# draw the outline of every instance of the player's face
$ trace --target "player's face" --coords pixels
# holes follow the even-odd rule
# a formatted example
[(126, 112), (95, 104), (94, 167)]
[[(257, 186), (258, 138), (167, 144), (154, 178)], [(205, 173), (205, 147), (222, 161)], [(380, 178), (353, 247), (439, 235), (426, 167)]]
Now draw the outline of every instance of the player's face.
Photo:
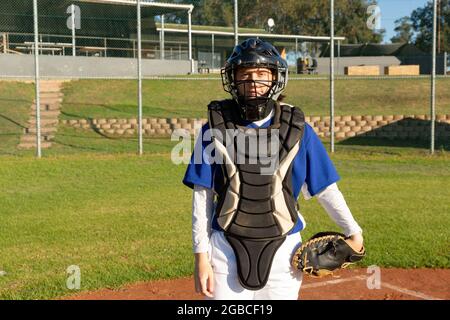
[(271, 70), (267, 68), (262, 68), (250, 67), (248, 68), (238, 68), (236, 72), (236, 81), (238, 85), (239, 96), (240, 95), (248, 97), (253, 97), (262, 96), (266, 94), (269, 90), (272, 85), (272, 81), (274, 80), (274, 76)]

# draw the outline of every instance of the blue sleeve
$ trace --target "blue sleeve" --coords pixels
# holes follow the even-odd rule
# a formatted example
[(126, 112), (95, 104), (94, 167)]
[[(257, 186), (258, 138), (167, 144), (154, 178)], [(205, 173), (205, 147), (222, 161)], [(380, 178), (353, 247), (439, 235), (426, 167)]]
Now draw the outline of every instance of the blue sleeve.
[[(194, 188), (194, 185), (199, 185), (208, 188), (213, 188), (213, 180), (215, 165), (208, 162), (205, 154), (205, 150), (211, 142), (203, 138), (203, 137), (207, 138), (204, 134), (209, 128), (208, 124), (205, 124), (202, 129), (195, 144), (194, 150), (191, 156), (190, 162), (186, 170), (182, 183), (191, 188)], [(212, 156), (214, 155), (212, 152)]]
[(338, 181), (340, 178), (325, 148), (317, 135), (310, 127), (309, 138), (306, 142), (305, 148), (306, 150), (306, 174), (305, 181), (307, 184), (309, 193), (313, 196), (315, 195), (328, 186)]

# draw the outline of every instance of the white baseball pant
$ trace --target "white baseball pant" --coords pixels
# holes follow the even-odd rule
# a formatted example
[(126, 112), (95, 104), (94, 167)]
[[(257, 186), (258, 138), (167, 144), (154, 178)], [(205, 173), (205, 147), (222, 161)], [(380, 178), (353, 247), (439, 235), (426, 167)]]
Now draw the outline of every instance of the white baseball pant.
[(213, 298), (205, 298), (216, 300), (297, 300), (302, 280), (302, 273), (291, 266), (291, 261), (293, 254), (301, 242), (301, 237), (300, 233), (288, 235), (283, 243), (275, 254), (267, 283), (262, 289), (256, 290), (250, 290), (243, 288), (238, 279), (236, 259), (233, 249), (224, 236), (223, 232), (213, 230), (210, 238), (209, 249), (209, 257), (214, 273), (214, 287)]

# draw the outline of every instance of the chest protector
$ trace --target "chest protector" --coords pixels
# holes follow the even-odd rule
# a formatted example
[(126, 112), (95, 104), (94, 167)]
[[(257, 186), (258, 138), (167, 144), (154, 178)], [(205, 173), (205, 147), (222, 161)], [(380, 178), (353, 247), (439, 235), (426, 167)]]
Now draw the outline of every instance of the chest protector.
[[(218, 191), (215, 217), (237, 258), (237, 268), (240, 282), (243, 287), (252, 290), (258, 290), (266, 285), (275, 253), (285, 240), (286, 236), (294, 227), (298, 219), (297, 204), (292, 188), (292, 167), (293, 161), (299, 150), (304, 131), (304, 115), (300, 109), (284, 104), (274, 103), (274, 114), (273, 125), (263, 129), (241, 127), (236, 107), (232, 100), (214, 101), (208, 106), (208, 118), (211, 131), (217, 159), (219, 153), (221, 161), (220, 165), (223, 175), (222, 188)], [(249, 161), (255, 157), (248, 154), (252, 147), (252, 141), (260, 141), (263, 135), (270, 149), (272, 139), (278, 139), (278, 154), (275, 149), (271, 154), (277, 156), (277, 164), (268, 175), (264, 169), (269, 165), (260, 159)], [(229, 128), (239, 135), (244, 135), (245, 144), (235, 136), (229, 140), (230, 134)], [(274, 134), (272, 129), (278, 129), (278, 135)]]

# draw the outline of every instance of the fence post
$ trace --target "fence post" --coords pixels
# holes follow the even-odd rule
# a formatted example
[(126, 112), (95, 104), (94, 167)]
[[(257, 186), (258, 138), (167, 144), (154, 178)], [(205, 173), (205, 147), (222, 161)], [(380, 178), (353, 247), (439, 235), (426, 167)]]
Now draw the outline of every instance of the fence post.
[(331, 7), (330, 14), (331, 21), (330, 30), (330, 134), (331, 148), (331, 152), (334, 153), (334, 0), (330, 0)]
[(433, 0), (433, 30), (432, 61), (431, 84), (431, 107), (430, 105), (431, 111), (431, 128), (430, 153), (434, 155), (435, 143), (435, 92), (436, 70), (436, 31), (437, 1), (439, 0)]
[(188, 51), (188, 58), (190, 62), (190, 71), (192, 75), (194, 72), (194, 64), (192, 54), (192, 30), (191, 19), (192, 9), (189, 9), (188, 12), (188, 47), (189, 45)]
[(7, 38), (6, 40), (7, 35), (6, 33), (2, 33), (2, 39), (3, 53), (7, 53)]
[(238, 0), (234, 0), (234, 30), (235, 46), (237, 46), (239, 41), (238, 38)]
[(212, 50), (211, 65), (211, 69), (214, 69), (215, 65), (214, 62), (214, 58), (215, 37), (213, 32), (211, 35), (212, 46)]
[(340, 70), (340, 51), (341, 47), (340, 49), (341, 44), (339, 39), (337, 42), (338, 57), (337, 55), (337, 74), (340, 75), (341, 75)]
[(448, 52), (444, 52), (444, 75), (447, 75), (448, 65), (448, 61), (449, 55), (448, 57)]
[(161, 15), (161, 42), (160, 46), (161, 50), (160, 56), (163, 61), (165, 58), (165, 32), (164, 27), (165, 29), (164, 22), (164, 15)]
[(139, 155), (143, 155), (143, 148), (142, 125), (142, 54), (141, 31), (141, 0), (137, 0), (137, 33), (138, 59), (137, 63), (138, 83), (138, 128), (139, 126), (138, 133), (138, 145), (139, 143), (138, 149)]
[(34, 58), (35, 66), (35, 87), (36, 101), (35, 105), (36, 113), (36, 156), (40, 159), (42, 155), (41, 150), (41, 138), (40, 115), (40, 85), (39, 62), (39, 48), (38, 25), (38, 11), (37, 0), (33, 0), (33, 5), (34, 27)]
[(75, 5), (72, 4), (71, 7), (71, 14), (72, 32), (72, 56), (76, 56), (76, 31), (75, 12)]

